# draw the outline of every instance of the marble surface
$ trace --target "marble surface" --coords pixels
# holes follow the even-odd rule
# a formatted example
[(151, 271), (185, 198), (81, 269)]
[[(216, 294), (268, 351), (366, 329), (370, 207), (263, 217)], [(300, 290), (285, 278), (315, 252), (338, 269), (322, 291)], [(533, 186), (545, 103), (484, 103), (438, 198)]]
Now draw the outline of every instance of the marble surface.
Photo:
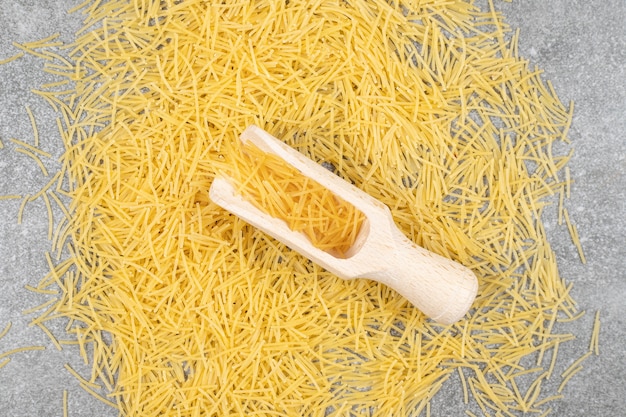
[[(545, 220), (552, 244), (557, 254), (561, 274), (574, 284), (572, 294), (587, 314), (567, 329), (578, 336), (578, 341), (563, 346), (561, 360), (564, 367), (587, 350), (595, 310), (601, 310), (600, 356), (592, 356), (564, 390), (564, 398), (552, 403), (553, 415), (574, 417), (620, 415), (626, 408), (626, 309), (624, 305), (626, 294), (626, 71), (626, 2), (622, 0), (515, 0), (509, 3), (495, 0), (496, 7), (502, 10), (511, 26), (520, 29), (520, 53), (542, 69), (563, 101), (576, 103), (570, 137), (576, 150), (570, 165), (573, 181), (572, 196), (567, 205), (578, 228), (588, 261), (582, 265), (565, 227), (556, 225), (554, 213), (547, 212)], [(22, 225), (16, 223), (20, 200), (0, 200), (0, 330), (10, 321), (13, 327), (0, 342), (0, 353), (20, 346), (45, 346), (47, 350), (32, 350), (13, 355), (10, 363), (0, 370), (0, 416), (62, 416), (63, 391), (68, 390), (70, 416), (115, 416), (115, 412), (83, 391), (76, 380), (63, 367), (67, 363), (78, 370), (87, 370), (76, 348), (71, 346), (58, 351), (39, 328), (27, 326), (34, 315), (25, 315), (21, 312), (44, 301), (46, 297), (24, 289), (24, 285), (37, 283), (47, 270), (44, 252), (49, 249), (47, 209), (40, 200), (26, 206)], [(40, 168), (26, 156), (12, 151), (11, 137), (31, 142), (33, 134), (25, 105), (33, 111), (40, 134), (40, 147), (53, 155), (43, 161), (50, 173), (59, 168), (56, 159), (62, 152), (53, 110), (29, 90), (54, 79), (41, 70), (42, 60), (27, 56), (17, 61), (0, 67), (0, 138), (5, 146), (0, 152), (0, 194), (22, 194), (36, 192), (46, 181)], [(79, 2), (72, 0), (0, 0), (0, 60), (17, 52), (11, 41), (28, 42), (59, 32), (62, 40), (71, 41), (75, 31), (81, 27), (81, 15), (68, 16), (65, 11)], [(466, 408), (457, 384), (447, 384), (433, 401), (432, 416), (461, 416)], [(58, 322), (51, 328), (62, 335), (64, 323)], [(545, 383), (554, 390), (560, 381), (556, 379)]]

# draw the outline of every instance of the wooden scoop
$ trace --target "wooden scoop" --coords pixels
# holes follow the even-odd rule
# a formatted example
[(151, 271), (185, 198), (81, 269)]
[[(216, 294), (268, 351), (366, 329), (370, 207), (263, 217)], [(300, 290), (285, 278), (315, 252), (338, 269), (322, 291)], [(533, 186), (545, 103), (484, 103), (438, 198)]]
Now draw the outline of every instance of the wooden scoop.
[(262, 151), (276, 155), (295, 168), (362, 212), (366, 217), (354, 244), (342, 259), (314, 246), (303, 233), (290, 230), (285, 221), (270, 216), (247, 201), (236, 190), (226, 177), (216, 177), (209, 191), (210, 199), (218, 205), (268, 234), (343, 279), (368, 278), (385, 284), (397, 291), (428, 316), (442, 324), (450, 324), (462, 318), (470, 307), (477, 293), (477, 279), (472, 271), (458, 263), (420, 247), (405, 237), (395, 225), (389, 207), (347, 182), (285, 144), (257, 126), (250, 126), (240, 136), (242, 142), (250, 141)]

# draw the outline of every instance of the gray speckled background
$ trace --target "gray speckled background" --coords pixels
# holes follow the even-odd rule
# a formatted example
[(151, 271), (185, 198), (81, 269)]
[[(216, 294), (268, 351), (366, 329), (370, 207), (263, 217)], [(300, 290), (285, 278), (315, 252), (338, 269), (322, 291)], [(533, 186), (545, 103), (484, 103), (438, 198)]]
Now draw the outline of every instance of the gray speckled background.
[[(520, 53), (543, 70), (564, 102), (575, 101), (575, 114), (570, 136), (576, 150), (570, 165), (573, 179), (572, 198), (567, 204), (579, 231), (588, 261), (586, 265), (581, 264), (565, 227), (556, 225), (554, 213), (546, 212), (547, 228), (557, 255), (561, 274), (574, 284), (572, 294), (587, 315), (568, 328), (578, 336), (578, 342), (563, 345), (559, 365), (563, 369), (588, 348), (594, 311), (601, 309), (600, 356), (590, 358), (564, 391), (565, 398), (552, 403), (554, 416), (610, 416), (626, 414), (626, 328), (624, 300), (626, 293), (626, 127), (626, 0), (515, 0), (511, 4), (494, 0), (513, 27), (520, 28)], [(19, 200), (0, 201), (0, 331), (8, 321), (14, 325), (6, 337), (0, 340), (0, 353), (21, 346), (45, 346), (46, 350), (14, 354), (10, 363), (0, 370), (0, 416), (62, 416), (62, 392), (68, 389), (70, 416), (112, 416), (116, 413), (84, 392), (64, 368), (66, 362), (78, 370), (85, 369), (76, 349), (68, 347), (59, 352), (39, 328), (27, 326), (32, 316), (24, 316), (21, 311), (45, 301), (45, 297), (24, 289), (25, 284), (36, 284), (46, 271), (44, 252), (49, 249), (46, 208), (40, 200), (27, 205), (23, 224), (16, 225)], [(37, 165), (26, 156), (15, 152), (10, 137), (32, 142), (32, 131), (25, 106), (31, 108), (37, 120), (42, 148), (55, 157), (44, 161), (51, 173), (58, 167), (55, 159), (62, 151), (53, 113), (44, 100), (31, 93), (30, 89), (51, 81), (52, 77), (42, 72), (42, 61), (28, 56), (10, 64), (0, 66), (0, 138), (5, 146), (0, 152), (0, 195), (36, 192), (46, 181)], [(75, 0), (0, 0), (0, 60), (17, 52), (10, 42), (29, 42), (60, 31), (62, 40), (71, 41), (74, 32), (81, 27), (80, 15), (67, 16), (65, 10), (79, 2)], [(457, 384), (447, 384), (434, 401), (431, 411), (434, 416), (460, 416), (466, 408)], [(560, 381), (555, 378), (544, 385), (555, 388)], [(57, 323), (57, 334), (62, 334), (62, 323)]]

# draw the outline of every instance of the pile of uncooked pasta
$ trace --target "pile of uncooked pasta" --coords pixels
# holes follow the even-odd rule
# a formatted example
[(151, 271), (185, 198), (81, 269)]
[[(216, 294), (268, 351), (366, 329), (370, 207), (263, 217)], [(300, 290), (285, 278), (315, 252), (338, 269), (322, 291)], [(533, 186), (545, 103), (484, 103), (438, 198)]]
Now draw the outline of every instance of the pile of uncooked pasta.
[[(74, 42), (59, 48), (52, 39), (22, 47), (33, 54), (48, 53), (45, 69), (59, 80), (38, 91), (58, 113), (65, 149), (61, 169), (38, 195), (24, 197), (22, 207), (37, 197), (62, 206), (66, 215), (54, 225), (49, 274), (33, 289), (53, 296), (34, 323), (45, 329), (49, 320), (70, 319), (65, 338), (77, 341), (92, 367), (91, 375), (77, 375), (85, 388), (126, 416), (256, 415), (261, 416), (407, 416), (430, 412), (430, 401), (452, 374), (462, 384), (463, 401), (477, 405), (485, 415), (544, 415), (588, 353), (562, 374), (553, 372), (560, 345), (573, 341), (566, 324), (580, 315), (559, 272), (540, 217), (545, 207), (553, 201), (579, 249), (580, 243), (562, 201), (569, 193), (568, 132), (573, 110), (561, 103), (551, 85), (517, 53), (516, 37), (491, 5), (482, 9), (468, 1), (300, 0), (227, 1), (173, 0), (87, 1), (73, 12), (85, 15), (84, 29)], [(429, 320), (393, 290), (369, 280), (342, 281), (209, 201), (208, 190), (230, 146), (250, 123), (258, 125), (389, 206), (400, 229), (416, 243), (470, 267), (480, 279), (479, 295), (466, 318), (444, 327)], [(558, 391), (545, 390), (543, 383), (550, 378), (563, 379)], [(589, 349), (597, 352), (597, 319)]]

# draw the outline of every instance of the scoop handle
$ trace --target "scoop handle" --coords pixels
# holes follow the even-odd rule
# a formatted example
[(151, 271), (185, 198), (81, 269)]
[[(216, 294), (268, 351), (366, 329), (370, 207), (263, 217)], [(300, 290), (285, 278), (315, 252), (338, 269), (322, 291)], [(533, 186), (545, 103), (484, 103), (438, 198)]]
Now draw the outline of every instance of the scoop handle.
[(386, 267), (371, 274), (367, 278), (373, 279), (394, 289), (430, 318), (442, 324), (451, 324), (462, 318), (470, 308), (477, 294), (478, 282), (474, 273), (468, 268), (456, 262), (420, 247), (406, 237), (401, 231), (394, 227), (392, 231), (393, 241), (385, 263)]

